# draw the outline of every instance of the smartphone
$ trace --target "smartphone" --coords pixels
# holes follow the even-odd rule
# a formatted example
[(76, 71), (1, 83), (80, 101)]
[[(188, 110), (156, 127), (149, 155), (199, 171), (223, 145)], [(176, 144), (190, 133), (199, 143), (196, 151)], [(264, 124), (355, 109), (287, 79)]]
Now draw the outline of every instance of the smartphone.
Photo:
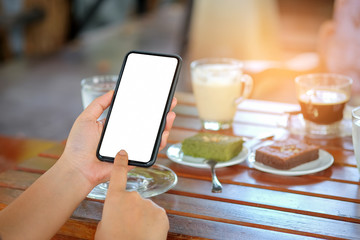
[(129, 165), (144, 167), (148, 167), (154, 164), (161, 141), (161, 137), (166, 123), (166, 116), (169, 111), (177, 83), (182, 61), (180, 57), (176, 55), (172, 55), (137, 51), (131, 51), (125, 57), (119, 76), (98, 147), (97, 154), (98, 159), (102, 161), (113, 162), (117, 153), (122, 149), (127, 151), (129, 159)]

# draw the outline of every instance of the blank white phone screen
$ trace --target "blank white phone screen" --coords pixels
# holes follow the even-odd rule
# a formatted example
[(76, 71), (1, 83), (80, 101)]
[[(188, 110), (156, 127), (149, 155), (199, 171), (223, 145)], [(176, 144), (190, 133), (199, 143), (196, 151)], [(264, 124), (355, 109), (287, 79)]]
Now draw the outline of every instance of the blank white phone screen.
[(142, 162), (148, 162), (151, 158), (154, 146), (161, 122), (178, 62), (177, 58), (171, 57), (131, 53), (128, 56), (117, 93), (99, 151), (100, 155), (110, 157), (115, 157), (118, 152), (122, 149), (126, 150), (130, 160)]

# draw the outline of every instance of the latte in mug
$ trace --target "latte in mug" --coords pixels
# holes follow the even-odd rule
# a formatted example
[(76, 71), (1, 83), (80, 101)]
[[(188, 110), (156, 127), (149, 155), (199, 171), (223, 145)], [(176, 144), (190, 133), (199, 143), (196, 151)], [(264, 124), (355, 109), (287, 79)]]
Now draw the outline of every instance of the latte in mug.
[(226, 69), (226, 66), (218, 64), (213, 64), (200, 67), (193, 74), (193, 78), (192, 85), (198, 108), (200, 118), (213, 121), (225, 122), (226, 121), (232, 121), (236, 110), (236, 99), (240, 96), (242, 85), (239, 79), (240, 75), (237, 71)]
[(193, 90), (200, 119), (204, 128), (210, 130), (217, 130), (230, 128), (235, 114), (237, 105), (244, 99), (248, 97), (252, 89), (253, 83), (252, 78), (248, 75), (242, 73), (242, 63), (233, 59), (219, 58), (211, 58), (198, 60), (191, 63), (191, 73)]

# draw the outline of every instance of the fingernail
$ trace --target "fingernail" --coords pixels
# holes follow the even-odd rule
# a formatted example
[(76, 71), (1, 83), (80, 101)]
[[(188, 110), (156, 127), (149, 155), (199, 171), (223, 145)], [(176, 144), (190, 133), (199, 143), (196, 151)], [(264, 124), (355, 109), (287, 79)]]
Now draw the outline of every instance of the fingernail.
[(119, 155), (126, 156), (126, 151), (125, 150), (121, 150), (119, 153)]

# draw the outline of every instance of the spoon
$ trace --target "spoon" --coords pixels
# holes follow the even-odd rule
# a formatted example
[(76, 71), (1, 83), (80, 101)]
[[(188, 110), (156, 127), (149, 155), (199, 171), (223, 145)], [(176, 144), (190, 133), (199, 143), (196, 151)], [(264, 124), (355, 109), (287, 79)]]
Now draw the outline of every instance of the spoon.
[[(203, 161), (208, 165), (209, 165), (211, 169), (212, 179), (212, 192), (214, 193), (218, 193), (222, 192), (222, 186), (216, 175), (215, 168), (217, 161), (209, 159), (210, 160), (206, 159)], [(274, 135), (272, 134), (266, 134), (268, 135), (259, 136), (245, 142), (248, 146), (248, 148), (251, 148), (260, 143), (264, 140), (273, 139)]]
[(212, 181), (212, 192), (214, 193), (218, 193), (222, 192), (222, 186), (218, 179), (216, 175), (215, 168), (216, 163), (217, 165), (217, 161), (213, 160), (205, 160), (205, 163), (209, 165), (211, 169)]

